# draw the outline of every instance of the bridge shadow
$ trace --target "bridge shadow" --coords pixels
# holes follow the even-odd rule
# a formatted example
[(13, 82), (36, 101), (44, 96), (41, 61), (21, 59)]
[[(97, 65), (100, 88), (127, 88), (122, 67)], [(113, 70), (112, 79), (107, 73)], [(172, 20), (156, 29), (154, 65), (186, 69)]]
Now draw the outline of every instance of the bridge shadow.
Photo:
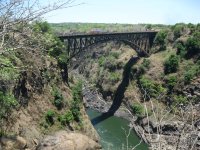
[(114, 115), (114, 113), (118, 110), (121, 105), (122, 101), (123, 100), (125, 91), (129, 84), (129, 80), (131, 72), (131, 68), (139, 59), (139, 57), (131, 57), (129, 61), (128, 61), (124, 67), (122, 82), (119, 85), (115, 93), (112, 105), (111, 106), (108, 111), (108, 112), (101, 114), (103, 115), (98, 116), (90, 121), (93, 123), (91, 124), (95, 125), (105, 120)]

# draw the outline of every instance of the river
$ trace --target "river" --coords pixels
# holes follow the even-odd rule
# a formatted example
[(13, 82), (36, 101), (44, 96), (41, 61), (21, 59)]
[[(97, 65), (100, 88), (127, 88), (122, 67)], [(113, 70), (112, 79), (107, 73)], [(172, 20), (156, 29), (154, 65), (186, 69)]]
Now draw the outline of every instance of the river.
[[(93, 124), (100, 137), (101, 141), (100, 142), (103, 147), (104, 150), (127, 150), (127, 145), (129, 146), (128, 150), (130, 150), (136, 145), (140, 142), (140, 139), (132, 129), (128, 138), (128, 145), (127, 142), (126, 133), (130, 132), (129, 131), (129, 125), (128, 127), (129, 122), (126, 120), (115, 116), (111, 116), (105, 120), (98, 122), (100, 123), (94, 124)], [(87, 113), (91, 120), (101, 115), (101, 113), (91, 109), (87, 109)], [(138, 146), (133, 150), (148, 150), (148, 145), (143, 142)]]

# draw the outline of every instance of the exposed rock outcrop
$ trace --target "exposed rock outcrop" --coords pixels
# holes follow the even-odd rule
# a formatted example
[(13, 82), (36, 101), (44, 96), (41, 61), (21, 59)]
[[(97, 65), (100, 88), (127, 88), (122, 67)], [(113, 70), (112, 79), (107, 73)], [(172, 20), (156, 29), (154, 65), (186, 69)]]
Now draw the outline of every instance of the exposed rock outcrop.
[(20, 150), (25, 149), (27, 145), (27, 141), (22, 137), (18, 136), (15, 136), (5, 137), (4, 136), (0, 138), (0, 150)]
[(65, 131), (60, 131), (51, 136), (47, 136), (44, 140), (43, 139), (39, 145), (38, 144), (37, 150), (73, 150), (97, 150), (101, 149), (101, 147), (98, 143), (86, 136), (82, 134), (78, 133), (69, 133)]

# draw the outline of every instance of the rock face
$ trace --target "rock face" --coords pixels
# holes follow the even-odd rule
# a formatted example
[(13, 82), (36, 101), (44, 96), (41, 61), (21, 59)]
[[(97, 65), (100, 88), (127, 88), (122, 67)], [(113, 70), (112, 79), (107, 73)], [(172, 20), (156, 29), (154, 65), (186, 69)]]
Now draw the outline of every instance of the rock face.
[(101, 147), (98, 143), (86, 136), (79, 133), (69, 133), (65, 131), (60, 131), (51, 136), (47, 136), (44, 140), (43, 139), (36, 149), (39, 150), (97, 150), (101, 149)]
[(0, 150), (21, 150), (26, 148), (27, 143), (25, 139), (19, 136), (13, 136), (11, 137), (1, 137), (0, 140)]

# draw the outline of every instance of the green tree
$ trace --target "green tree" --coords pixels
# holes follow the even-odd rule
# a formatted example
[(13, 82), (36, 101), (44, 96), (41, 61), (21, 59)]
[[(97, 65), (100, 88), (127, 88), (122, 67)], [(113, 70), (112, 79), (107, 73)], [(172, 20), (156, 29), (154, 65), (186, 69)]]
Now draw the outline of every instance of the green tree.
[(55, 112), (52, 110), (48, 110), (45, 116), (46, 122), (51, 125), (55, 124), (54, 123)]
[(185, 57), (187, 53), (185, 44), (184, 44), (180, 42), (178, 42), (175, 46), (177, 49), (177, 53), (175, 54), (180, 55), (181, 58), (184, 58)]
[(41, 32), (43, 33), (50, 32), (48, 33), (52, 32), (51, 28), (48, 22), (44, 21), (46, 22), (38, 22), (38, 21), (34, 23), (33, 26), (33, 30), (37, 32)]
[(179, 57), (177, 55), (173, 54), (164, 62), (164, 70), (165, 74), (173, 73), (177, 71), (179, 66)]
[(162, 30), (158, 32), (155, 38), (155, 44), (159, 45), (160, 47), (159, 51), (160, 50), (165, 50), (166, 48), (166, 43), (167, 31), (166, 30)]
[(80, 81), (73, 87), (72, 91), (73, 99), (71, 104), (71, 108), (70, 109), (74, 117), (75, 121), (79, 122), (81, 121), (80, 114), (81, 116), (80, 109), (80, 104), (82, 100), (82, 81)]
[(58, 110), (62, 109), (64, 104), (64, 99), (62, 93), (56, 88), (54, 89), (53, 90), (53, 94), (54, 98), (53, 103), (56, 107)]
[(141, 88), (142, 93), (146, 94), (145, 97), (146, 95), (146, 99), (148, 99), (152, 97), (157, 98), (158, 96), (166, 91), (161, 84), (155, 82), (144, 76), (142, 76), (139, 80), (140, 90)]
[(176, 39), (180, 37), (183, 33), (184, 27), (186, 25), (182, 24), (176, 24), (174, 27), (173, 31), (174, 35), (174, 39)]
[(195, 32), (191, 38), (190, 36), (186, 42), (187, 57), (189, 58), (195, 55), (200, 53), (200, 32), (196, 32), (196, 34)]
[(175, 75), (171, 75), (167, 77), (166, 81), (166, 85), (167, 87), (169, 92), (173, 92), (172, 91), (174, 87), (177, 83), (177, 77)]
[(69, 110), (63, 115), (59, 116), (58, 120), (60, 121), (62, 125), (70, 124), (74, 119), (73, 113)]
[(145, 110), (144, 112), (144, 106), (140, 104), (136, 104), (136, 103), (132, 105), (131, 106), (132, 111), (135, 115), (139, 116), (144, 115)]

